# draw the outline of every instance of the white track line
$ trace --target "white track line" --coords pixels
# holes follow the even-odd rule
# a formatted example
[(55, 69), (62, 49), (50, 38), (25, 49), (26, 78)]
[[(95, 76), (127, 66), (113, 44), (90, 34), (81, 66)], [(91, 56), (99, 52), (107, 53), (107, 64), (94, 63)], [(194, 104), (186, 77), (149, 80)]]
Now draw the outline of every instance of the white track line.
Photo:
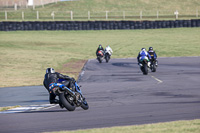
[(163, 81), (153, 76), (150, 76), (159, 82), (158, 83), (158, 84), (163, 82)]
[(19, 107), (7, 110), (0, 112), (0, 114), (3, 113), (1, 114), (10, 113), (17, 113), (22, 112), (33, 111), (44, 110), (58, 106), (57, 104), (44, 104), (40, 105), (33, 105), (21, 107)]

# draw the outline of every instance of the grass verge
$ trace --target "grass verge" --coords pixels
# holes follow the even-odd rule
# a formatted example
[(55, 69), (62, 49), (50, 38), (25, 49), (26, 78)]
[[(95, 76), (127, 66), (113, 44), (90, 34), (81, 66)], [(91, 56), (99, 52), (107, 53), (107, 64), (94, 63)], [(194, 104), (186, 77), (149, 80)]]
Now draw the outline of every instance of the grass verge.
[(22, 106), (17, 105), (15, 106), (10, 106), (4, 107), (0, 107), (0, 111), (3, 111), (15, 108), (20, 107)]
[[(6, 3), (7, 0), (1, 0), (4, 7), (0, 9), (0, 20), (3, 21), (5, 20), (5, 11), (7, 11), (7, 17), (8, 21), (22, 21), (22, 10), (24, 13), (23, 21), (38, 21), (37, 17), (36, 12), (39, 11), (39, 21), (54, 21), (51, 15), (54, 11), (54, 20), (59, 21), (71, 20), (71, 11), (73, 11), (73, 20), (88, 21), (88, 11), (90, 11), (90, 20), (106, 20), (106, 11), (109, 11), (108, 16), (108, 20), (124, 20), (122, 19), (131, 20), (140, 20), (140, 15), (142, 10), (142, 20), (159, 20), (166, 19), (175, 20), (174, 12), (177, 10), (179, 11), (179, 19), (198, 19), (199, 15), (200, 5), (199, 0), (161, 0), (163, 1), (157, 0), (100, 0), (88, 0), (68, 1), (48, 4), (43, 6), (37, 6), (33, 11), (33, 7), (18, 9), (17, 11), (13, 11), (15, 6), (10, 6), (10, 8), (7, 8)], [(124, 10), (127, 13), (123, 13)], [(122, 16), (126, 14), (126, 17)], [(16, 4), (18, 2), (15, 0)]]
[(200, 33), (200, 28), (175, 28), (173, 29), (160, 29), (138, 30), (113, 30), (91, 31), (26, 31), (0, 32), (0, 71), (1, 71), (0, 78), (1, 83), (0, 87), (19, 86), (42, 85), (43, 80), (46, 68), (51, 67), (55, 68), (55, 70), (76, 78), (82, 67), (87, 59), (96, 58), (95, 55), (96, 50), (99, 44), (102, 44), (103, 46), (110, 45), (114, 52), (112, 58), (121, 58), (136, 57), (142, 47), (148, 48), (150, 46), (154, 47), (157, 53), (158, 57), (187, 56), (200, 56), (200, 41), (199, 37)]
[(199, 133), (200, 129), (200, 119), (195, 119), (197, 120), (181, 121), (167, 122), (163, 123), (149, 124), (142, 125), (126, 126), (114, 127), (106, 128), (102, 128), (90, 129), (82, 130), (68, 131), (50, 132), (53, 133)]

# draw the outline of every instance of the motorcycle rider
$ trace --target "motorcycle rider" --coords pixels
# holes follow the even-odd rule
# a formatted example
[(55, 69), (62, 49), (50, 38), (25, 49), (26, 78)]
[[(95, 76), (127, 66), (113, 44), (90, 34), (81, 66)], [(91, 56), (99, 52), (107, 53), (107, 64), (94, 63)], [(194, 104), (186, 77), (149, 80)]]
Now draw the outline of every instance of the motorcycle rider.
[(46, 75), (45, 73), (43, 84), (48, 91), (50, 95), (49, 96), (49, 100), (50, 104), (60, 104), (59, 101), (60, 100), (55, 99), (56, 97), (56, 95), (49, 90), (51, 84), (54, 83), (58, 83), (58, 79), (63, 79), (67, 81), (61, 83), (63, 84), (69, 88), (73, 88), (74, 87), (73, 84), (75, 81), (75, 79), (73, 78), (68, 77), (70, 76), (63, 75), (57, 72), (54, 72), (56, 71), (52, 68), (47, 68), (46, 71)]
[(149, 53), (151, 57), (151, 61), (153, 59), (155, 59), (156, 63), (155, 65), (158, 66), (157, 55), (155, 51), (153, 51), (153, 47), (149, 47), (149, 49), (148, 53)]
[[(148, 58), (150, 61), (151, 57), (148, 52), (147, 52), (145, 48), (142, 48), (137, 57), (138, 64), (139, 66), (140, 62), (139, 58), (143, 56), (149, 57)], [(150, 67), (150, 62), (148, 62), (148, 67)]]
[(96, 52), (96, 57), (97, 55), (100, 50), (104, 51), (104, 49), (102, 45), (100, 44), (97, 49)]
[(110, 46), (108, 45), (107, 45), (104, 51), (104, 53), (108, 52), (110, 56), (111, 56), (113, 52)]

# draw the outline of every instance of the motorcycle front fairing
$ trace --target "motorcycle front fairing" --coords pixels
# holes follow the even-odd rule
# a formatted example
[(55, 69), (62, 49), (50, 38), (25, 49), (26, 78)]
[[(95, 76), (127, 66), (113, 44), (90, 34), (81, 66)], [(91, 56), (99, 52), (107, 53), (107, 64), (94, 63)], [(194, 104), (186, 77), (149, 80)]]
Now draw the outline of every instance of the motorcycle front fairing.
[(148, 61), (149, 63), (149, 60), (147, 56), (141, 56), (139, 59), (139, 65), (142, 66), (143, 66), (143, 61), (147, 63)]
[(139, 58), (140, 62), (143, 62), (145, 60), (149, 61), (148, 57), (146, 56), (142, 56)]

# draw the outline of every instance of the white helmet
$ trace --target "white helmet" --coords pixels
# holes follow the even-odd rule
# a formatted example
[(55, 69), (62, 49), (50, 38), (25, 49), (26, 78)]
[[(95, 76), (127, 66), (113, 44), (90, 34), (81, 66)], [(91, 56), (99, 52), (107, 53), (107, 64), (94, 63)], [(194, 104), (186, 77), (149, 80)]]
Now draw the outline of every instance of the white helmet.
[(55, 73), (55, 70), (52, 68), (47, 68), (46, 71), (46, 73)]
[(143, 51), (146, 51), (146, 49), (144, 48), (140, 49)]

